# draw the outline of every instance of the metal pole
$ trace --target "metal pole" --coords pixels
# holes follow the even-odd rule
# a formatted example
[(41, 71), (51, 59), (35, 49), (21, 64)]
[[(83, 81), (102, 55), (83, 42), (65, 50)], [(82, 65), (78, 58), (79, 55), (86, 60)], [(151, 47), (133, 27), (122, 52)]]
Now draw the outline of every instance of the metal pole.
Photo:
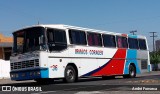
[(150, 32), (148, 33), (152, 33), (152, 36), (149, 37), (153, 37), (153, 52), (155, 52), (155, 37), (156, 37), (158, 36), (154, 34), (158, 32)]
[(134, 35), (136, 34), (134, 33), (138, 31), (136, 30), (132, 31), (129, 32), (132, 33)]

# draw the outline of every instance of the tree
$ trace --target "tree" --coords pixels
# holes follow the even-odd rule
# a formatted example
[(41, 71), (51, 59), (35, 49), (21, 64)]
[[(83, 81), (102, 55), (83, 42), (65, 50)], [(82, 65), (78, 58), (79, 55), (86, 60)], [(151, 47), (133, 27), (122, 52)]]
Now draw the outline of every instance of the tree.
[(154, 64), (154, 66), (153, 70), (158, 70), (158, 63), (160, 63), (160, 53), (158, 52), (154, 52), (150, 53), (150, 63), (153, 64)]

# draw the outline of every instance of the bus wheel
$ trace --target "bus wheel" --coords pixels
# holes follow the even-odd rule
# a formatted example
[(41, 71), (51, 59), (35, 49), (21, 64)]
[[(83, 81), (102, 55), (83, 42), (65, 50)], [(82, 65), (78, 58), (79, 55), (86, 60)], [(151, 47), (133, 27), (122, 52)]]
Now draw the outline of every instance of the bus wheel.
[(76, 78), (76, 72), (74, 68), (74, 67), (69, 65), (69, 66), (66, 67), (65, 72), (65, 76), (64, 81), (70, 83), (75, 82)]
[(125, 78), (135, 78), (136, 76), (136, 70), (134, 66), (132, 65), (130, 65), (129, 68), (129, 74), (127, 75), (122, 76)]

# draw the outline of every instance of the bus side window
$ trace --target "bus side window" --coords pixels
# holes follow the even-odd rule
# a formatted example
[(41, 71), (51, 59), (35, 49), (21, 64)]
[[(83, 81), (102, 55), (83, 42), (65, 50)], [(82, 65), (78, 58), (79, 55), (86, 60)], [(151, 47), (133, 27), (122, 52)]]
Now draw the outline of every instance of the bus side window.
[(146, 41), (143, 39), (138, 39), (139, 47), (141, 50), (146, 50), (147, 49), (146, 45)]
[(66, 44), (67, 44), (66, 38), (66, 34), (65, 31), (61, 30), (55, 30), (54, 33), (54, 39), (55, 43)]
[(117, 39), (117, 47), (120, 48), (127, 48), (128, 46), (127, 42), (127, 38), (125, 37), (118, 36), (116, 37)]
[(138, 46), (138, 40), (133, 38), (128, 38), (129, 48), (132, 49), (139, 49)]
[(122, 48), (122, 41), (121, 37), (117, 37), (117, 46), (120, 48)]
[(53, 42), (53, 31), (50, 29), (49, 29), (47, 34), (48, 38), (48, 42)]
[(102, 46), (101, 35), (96, 33), (92, 33), (88, 32), (87, 34), (88, 44), (90, 46)]
[(94, 35), (95, 45), (98, 45), (99, 44), (98, 39), (98, 37), (95, 33)]
[(96, 34), (94, 34), (95, 46), (102, 46), (102, 44), (101, 35), (99, 34), (94, 33)]
[(122, 37), (122, 42), (123, 48), (128, 48), (127, 38), (126, 37)]
[(88, 36), (88, 45), (92, 46), (93, 45), (93, 41), (92, 36), (90, 33)]
[(69, 32), (70, 43), (73, 44), (82, 45), (86, 45), (87, 44), (86, 41), (86, 35), (84, 31), (76, 30), (70, 29)]
[(55, 50), (53, 51), (60, 51), (66, 49), (67, 47), (66, 35), (65, 31), (57, 29), (49, 29), (48, 27), (47, 31), (47, 35), (48, 39), (49, 50), (51, 51)]
[(116, 47), (115, 37), (116, 36), (112, 35), (103, 34), (102, 37), (103, 37), (103, 41), (104, 47)]

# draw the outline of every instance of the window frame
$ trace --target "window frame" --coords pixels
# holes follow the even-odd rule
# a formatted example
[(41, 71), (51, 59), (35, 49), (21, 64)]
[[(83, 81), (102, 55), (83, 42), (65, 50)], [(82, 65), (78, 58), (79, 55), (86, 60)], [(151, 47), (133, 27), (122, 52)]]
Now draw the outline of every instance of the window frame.
[[(117, 35), (116, 34), (116, 42), (117, 48), (125, 49), (129, 49), (128, 48), (129, 45), (128, 44), (128, 38), (123, 36)], [(123, 41), (122, 39), (121, 42), (122, 47), (119, 47), (118, 43), (118, 39), (117, 38), (120, 37), (122, 38), (120, 39), (125, 38), (126, 38), (126, 45), (127, 47), (124, 47), (122, 40)]]
[[(101, 47), (103, 46), (102, 34), (101, 33), (96, 33), (96, 32), (89, 32), (89, 31), (87, 31), (87, 44), (88, 44), (88, 46)], [(98, 45), (95, 45), (95, 36), (91, 35), (92, 38), (92, 45), (89, 45), (89, 40), (88, 40), (88, 37), (89, 35), (88, 34), (95, 34), (101, 36), (98, 38), (99, 40), (97, 40), (98, 41)], [(100, 43), (100, 46), (99, 43)], [(94, 43), (94, 45), (93, 44)], [(94, 37), (94, 38), (93, 38)], [(94, 40), (93, 39), (94, 39)], [(94, 41), (94, 42), (93, 42)]]
[[(137, 38), (134, 38), (128, 37), (128, 48), (130, 49), (134, 49), (139, 50), (140, 49), (139, 46), (139, 42)], [(130, 45), (129, 39), (133, 39), (137, 40), (137, 48), (131, 48)]]
[[(141, 39), (139, 38), (138, 40), (139, 50), (147, 50), (147, 46), (146, 39)], [(145, 45), (145, 49), (142, 49), (140, 45), (140, 40), (144, 40)]]
[[(47, 28), (46, 31), (47, 45), (48, 49), (50, 52), (54, 51), (55, 52), (59, 52), (64, 50), (67, 49), (68, 45), (67, 47), (67, 37), (66, 30), (62, 29), (53, 28)], [(65, 37), (63, 42), (59, 42), (58, 40), (58, 42), (54, 40), (55, 39), (54, 35), (55, 37), (55, 32), (57, 32), (53, 30), (55, 30), (59, 31), (58, 30), (65, 33), (62, 34), (65, 36)], [(47, 29), (51, 29), (52, 31), (49, 32), (52, 32), (53, 38), (53, 41), (49, 41), (49, 35), (48, 37), (49, 33), (48, 35), (49, 31), (49, 30)]]
[[(87, 35), (86, 37), (86, 32), (81, 30), (70, 29), (68, 30), (69, 36), (69, 40), (70, 44), (75, 45), (87, 45), (87, 39), (86, 41)], [(73, 43), (72, 34), (71, 36), (72, 32), (79, 32), (79, 36), (82, 37), (80, 33), (83, 33), (84, 34), (83, 38), (84, 36), (84, 41), (83, 42), (85, 43), (80, 43), (79, 41), (79, 44), (76, 40), (76, 43)], [(76, 37), (76, 34), (75, 35)]]
[[(115, 35), (107, 34), (102, 34), (102, 36), (103, 46), (109, 48), (116, 48), (117, 47), (116, 40), (116, 36)], [(114, 46), (110, 46), (106, 45), (105, 46), (104, 39), (105, 36), (109, 36), (112, 37), (110, 36), (114, 37), (114, 41), (112, 42), (114, 42)], [(109, 42), (110, 42), (110, 41), (109, 40)]]
[[(59, 44), (67, 44), (67, 36), (66, 31), (62, 29), (52, 28), (47, 28), (47, 30), (50, 29), (55, 30), (59, 30), (63, 32), (64, 32), (65, 36), (65, 40), (64, 43), (62, 42), (55, 42), (54, 38), (55, 40), (55, 32), (54, 30), (53, 37), (53, 41), (54, 39), (53, 43), (57, 44), (55, 43)], [(47, 43), (49, 43), (48, 35), (48, 31), (46, 32), (47, 34), (46, 33), (47, 38)]]

